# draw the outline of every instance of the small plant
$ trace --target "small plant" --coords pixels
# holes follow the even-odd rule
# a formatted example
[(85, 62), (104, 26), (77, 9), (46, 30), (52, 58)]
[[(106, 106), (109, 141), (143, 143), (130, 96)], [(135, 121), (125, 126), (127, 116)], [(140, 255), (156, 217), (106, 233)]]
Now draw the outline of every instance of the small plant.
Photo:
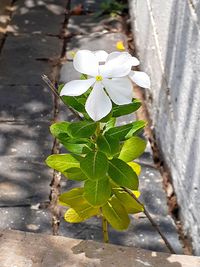
[(99, 16), (103, 15), (108, 14), (112, 16), (120, 15), (127, 10), (127, 3), (124, 3), (124, 1), (114, 0), (104, 0), (100, 5), (100, 11), (97, 12), (98, 17)]
[(60, 172), (69, 179), (82, 183), (82, 186), (74, 188), (61, 194), (59, 198), (59, 204), (69, 207), (64, 216), (65, 220), (70, 223), (78, 223), (86, 220), (93, 216), (99, 216), (102, 220), (104, 241), (108, 243), (108, 233), (107, 222), (116, 230), (126, 230), (130, 223), (129, 215), (144, 211), (144, 206), (136, 199), (140, 196), (139, 189), (139, 176), (141, 169), (140, 165), (133, 161), (137, 158), (144, 152), (147, 142), (137, 135), (147, 126), (145, 121), (139, 120), (120, 126), (116, 126), (116, 119), (121, 116), (135, 112), (141, 105), (140, 100), (133, 98), (133, 86), (132, 81), (144, 87), (150, 87), (150, 81), (148, 76), (144, 72), (134, 71), (131, 70), (132, 66), (137, 66), (139, 61), (126, 52), (115, 52), (108, 54), (104, 51), (100, 51), (92, 52), (88, 50), (81, 50), (76, 53), (73, 61), (74, 67), (81, 74), (81, 79), (72, 81), (64, 85), (60, 85), (58, 90), (62, 101), (76, 112), (81, 120), (77, 122), (68, 122), (64, 121), (52, 124), (50, 130), (52, 134), (66, 149), (70, 153), (50, 155), (46, 161), (48, 166)]

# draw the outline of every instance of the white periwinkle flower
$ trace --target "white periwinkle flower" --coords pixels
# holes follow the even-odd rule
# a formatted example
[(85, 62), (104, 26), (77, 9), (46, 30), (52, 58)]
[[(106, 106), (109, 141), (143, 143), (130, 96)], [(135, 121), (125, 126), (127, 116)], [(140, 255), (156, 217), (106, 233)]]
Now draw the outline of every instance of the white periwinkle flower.
[[(90, 87), (94, 87), (91, 92), (86, 101), (85, 107), (88, 114), (94, 121), (98, 121), (104, 117), (110, 112), (112, 108), (112, 104), (111, 100), (118, 105), (128, 104), (132, 102), (133, 94), (132, 84), (130, 80), (127, 75), (131, 72), (131, 67), (135, 64), (139, 64), (139, 61), (135, 58), (131, 57), (130, 53), (124, 52), (119, 53), (121, 54), (116, 55), (117, 52), (110, 53), (109, 55), (104, 51), (92, 52), (88, 50), (79, 50), (76, 54), (73, 61), (74, 68), (81, 73), (86, 74), (90, 77), (85, 80), (75, 80), (71, 81), (64, 86), (61, 91), (60, 96), (78, 96), (84, 94)], [(99, 64), (100, 61), (105, 61), (104, 65)]]
[[(151, 84), (149, 76), (144, 72), (140, 71), (133, 71), (132, 69), (128, 75), (128, 76), (131, 80), (141, 87), (146, 88), (150, 88)], [(101, 50), (94, 52), (97, 57), (98, 57), (99, 62), (105, 62), (109, 56), (110, 55), (106, 52), (102, 50)], [(129, 58), (129, 62), (133, 65), (131, 66), (138, 66), (140, 63), (137, 58), (133, 57), (129, 54), (130, 60)], [(119, 57), (123, 54), (126, 53), (127, 55), (127, 52), (120, 52), (116, 51), (118, 52), (113, 52), (112, 55), (113, 59), (115, 57), (117, 61), (117, 57)]]

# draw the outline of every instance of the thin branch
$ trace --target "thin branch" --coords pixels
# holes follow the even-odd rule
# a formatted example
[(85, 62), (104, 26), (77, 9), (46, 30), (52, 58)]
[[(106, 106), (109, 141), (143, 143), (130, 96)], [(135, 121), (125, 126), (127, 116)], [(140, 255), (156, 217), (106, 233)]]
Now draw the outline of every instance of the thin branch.
[[(159, 227), (155, 221), (153, 219), (149, 213), (144, 206), (144, 213), (151, 223), (153, 227), (154, 227), (161, 237), (165, 243), (167, 247), (172, 254), (176, 254), (176, 253), (167, 239), (161, 231)], [(137, 203), (143, 206), (143, 205), (136, 197), (132, 192), (132, 191), (124, 187), (122, 187), (124, 191), (128, 193), (136, 202), (137, 200)]]
[(102, 225), (103, 235), (104, 243), (109, 243), (108, 228), (108, 223), (105, 217), (102, 215)]
[[(54, 95), (60, 99), (61, 99), (62, 102), (66, 105), (58, 93), (56, 88), (52, 82), (50, 80), (44, 73), (41, 77), (42, 77), (42, 79), (48, 86), (51, 90)], [(68, 106), (66, 107), (80, 120), (82, 120), (82, 118), (76, 111)]]

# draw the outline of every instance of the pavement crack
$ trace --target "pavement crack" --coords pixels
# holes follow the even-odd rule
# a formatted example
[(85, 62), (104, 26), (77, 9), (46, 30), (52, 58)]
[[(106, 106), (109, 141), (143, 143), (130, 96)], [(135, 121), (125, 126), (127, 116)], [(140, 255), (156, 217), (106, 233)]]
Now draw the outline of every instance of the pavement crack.
[[(53, 235), (58, 235), (59, 231), (61, 213), (61, 209), (58, 205), (58, 198), (60, 194), (60, 189), (61, 173), (58, 172), (54, 170), (53, 175), (50, 186), (51, 190), (49, 198), (50, 199), (50, 203), (49, 207), (52, 215), (52, 229)], [(53, 111), (53, 121), (55, 122), (59, 119), (59, 115), (60, 101), (58, 96), (57, 95), (53, 95), (53, 99), (54, 104)], [(66, 49), (66, 43), (68, 39), (69, 38), (63, 38), (63, 43), (61, 52), (59, 62), (57, 62), (56, 75), (58, 78), (60, 67), (63, 57), (65, 57)], [(62, 25), (61, 34), (66, 31), (67, 26), (69, 18), (69, 12), (65, 12), (64, 16), (64, 20)], [(54, 139), (54, 141), (52, 147), (52, 154), (58, 154), (60, 151), (60, 147), (59, 143), (57, 139)], [(70, 11), (70, 5), (71, 1), (67, 0), (66, 3), (66, 11)], [(56, 79), (53, 83), (57, 89), (57, 82)]]

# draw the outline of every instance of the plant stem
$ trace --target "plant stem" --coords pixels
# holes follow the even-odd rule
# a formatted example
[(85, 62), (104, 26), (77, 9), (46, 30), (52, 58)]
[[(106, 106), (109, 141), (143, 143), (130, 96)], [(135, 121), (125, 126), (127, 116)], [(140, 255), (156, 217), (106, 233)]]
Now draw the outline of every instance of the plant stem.
[[(176, 254), (176, 253), (172, 247), (167, 239), (161, 231), (158, 225), (157, 224), (153, 219), (149, 213), (144, 206), (144, 213), (151, 223), (153, 227), (154, 227), (161, 237), (165, 243), (167, 247), (172, 254)], [(143, 206), (143, 205), (132, 192), (132, 191), (124, 187), (122, 187), (124, 191), (128, 193), (136, 202), (137, 200), (137, 203)]]
[[(43, 81), (46, 83), (53, 93), (54, 95), (60, 99), (61, 99), (61, 101), (65, 104), (60, 96), (57, 91), (56, 87), (54, 85), (47, 76), (43, 74), (42, 77), (41, 75)], [(78, 113), (73, 110), (75, 109), (73, 109), (68, 106), (66, 107), (80, 120), (82, 120), (82, 118)]]
[(103, 235), (104, 243), (108, 243), (109, 242), (108, 231), (108, 223), (105, 217), (102, 215), (102, 225)]

